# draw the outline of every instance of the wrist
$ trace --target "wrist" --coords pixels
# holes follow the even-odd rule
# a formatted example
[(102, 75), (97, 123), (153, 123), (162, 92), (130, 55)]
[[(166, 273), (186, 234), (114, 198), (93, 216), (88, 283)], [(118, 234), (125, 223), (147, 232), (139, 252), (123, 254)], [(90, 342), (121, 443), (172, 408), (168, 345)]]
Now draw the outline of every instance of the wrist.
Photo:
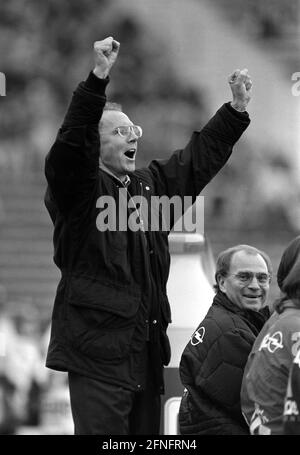
[(84, 86), (86, 89), (98, 94), (101, 94), (105, 92), (106, 87), (109, 82), (109, 77), (104, 78), (106, 79), (99, 78), (91, 71), (86, 80), (84, 83)]
[(232, 101), (230, 104), (232, 108), (236, 110), (237, 111), (241, 112), (245, 112), (246, 110), (247, 105), (246, 105), (243, 103), (235, 102), (237, 101)]
[(94, 71), (92, 71), (95, 76), (100, 79), (106, 79), (106, 78), (108, 75), (108, 70), (105, 71), (100, 68), (96, 66), (93, 70)]

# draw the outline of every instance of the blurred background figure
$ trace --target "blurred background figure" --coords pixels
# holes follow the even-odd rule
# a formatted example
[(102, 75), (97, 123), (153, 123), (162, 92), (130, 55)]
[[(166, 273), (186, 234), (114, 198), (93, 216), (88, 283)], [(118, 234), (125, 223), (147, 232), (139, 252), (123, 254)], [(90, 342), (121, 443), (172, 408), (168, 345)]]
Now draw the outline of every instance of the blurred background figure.
[(41, 397), (40, 416), (39, 426), (36, 431), (40, 434), (47, 435), (74, 435), (74, 427), (71, 410), (69, 390), (67, 378), (65, 373), (49, 370), (47, 382), (45, 386)]
[(46, 378), (46, 372), (38, 344), (39, 338), (39, 320), (37, 311), (31, 302), (25, 300), (17, 302), (6, 302), (6, 317), (8, 318), (10, 330), (6, 332), (1, 367), (2, 373), (6, 380), (11, 386), (11, 396), (10, 403), (15, 422), (15, 432), (19, 428), (17, 427), (26, 425), (33, 426), (38, 424), (39, 416), (39, 408), (40, 390)]
[[(16, 434), (23, 435), (29, 434), (42, 435), (59, 435), (74, 434), (74, 428), (71, 410), (68, 384), (66, 375), (63, 373), (46, 369), (44, 365), (44, 361), (50, 337), (50, 325), (47, 325), (46, 329), (40, 334), (38, 346), (37, 361), (37, 376), (34, 376), (30, 386), (25, 395), (27, 397), (26, 418), (20, 422), (16, 429)], [(34, 327), (27, 324), (23, 326), (23, 334), (25, 329), (32, 333)], [(17, 410), (20, 415), (20, 402)], [(27, 369), (31, 363), (27, 361)], [(24, 402), (24, 393), (23, 395), (23, 404)]]
[(38, 407), (39, 389), (45, 378), (45, 371), (37, 342), (38, 328), (38, 323), (37, 314), (31, 303), (26, 301), (22, 302), (11, 302), (7, 300), (5, 288), (1, 285), (0, 290), (0, 375), (1, 379), (0, 402), (0, 430), (1, 434), (11, 434), (15, 433), (20, 425), (36, 425), (38, 422)]
[[(39, 425), (36, 431), (38, 434), (51, 435), (61, 435), (74, 434), (74, 427), (71, 410), (69, 391), (67, 376), (65, 373), (46, 369), (46, 373), (47, 377), (42, 389), (40, 402), (39, 417)], [(50, 323), (43, 334), (42, 334), (40, 346), (43, 359), (45, 359), (50, 337)]]
[(15, 408), (14, 397), (16, 388), (14, 383), (7, 373), (7, 359), (9, 348), (15, 342), (16, 332), (13, 322), (6, 309), (7, 299), (6, 290), (3, 285), (0, 285), (0, 434), (12, 434), (14, 433), (18, 423), (17, 414), (17, 409)]

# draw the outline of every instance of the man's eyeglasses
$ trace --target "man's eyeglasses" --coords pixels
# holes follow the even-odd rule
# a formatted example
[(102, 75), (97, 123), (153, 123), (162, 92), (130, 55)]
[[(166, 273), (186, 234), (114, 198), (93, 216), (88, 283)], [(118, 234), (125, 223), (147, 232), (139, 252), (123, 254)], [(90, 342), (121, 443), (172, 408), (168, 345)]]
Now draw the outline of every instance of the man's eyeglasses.
[(239, 273), (231, 275), (238, 279), (239, 282), (245, 285), (249, 284), (253, 280), (254, 276), (255, 276), (258, 283), (262, 285), (266, 285), (270, 282), (271, 278), (270, 274), (266, 273), (262, 273), (244, 272), (239, 272)]
[(120, 126), (116, 128), (115, 128), (114, 132), (122, 137), (128, 137), (129, 135), (134, 133), (136, 137), (140, 138), (142, 135), (142, 129), (140, 126), (136, 125), (130, 125), (128, 126)]

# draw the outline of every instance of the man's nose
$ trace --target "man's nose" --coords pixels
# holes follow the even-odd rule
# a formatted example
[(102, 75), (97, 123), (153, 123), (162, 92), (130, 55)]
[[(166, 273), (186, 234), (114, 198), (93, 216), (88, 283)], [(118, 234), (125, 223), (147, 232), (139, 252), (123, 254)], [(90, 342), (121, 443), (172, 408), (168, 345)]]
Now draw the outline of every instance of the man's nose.
[(138, 138), (139, 137), (135, 134), (133, 129), (130, 129), (130, 132), (128, 138), (128, 142), (136, 142)]
[(248, 285), (249, 288), (254, 289), (260, 289), (260, 286), (258, 281), (256, 277), (257, 276), (253, 276), (249, 284)]

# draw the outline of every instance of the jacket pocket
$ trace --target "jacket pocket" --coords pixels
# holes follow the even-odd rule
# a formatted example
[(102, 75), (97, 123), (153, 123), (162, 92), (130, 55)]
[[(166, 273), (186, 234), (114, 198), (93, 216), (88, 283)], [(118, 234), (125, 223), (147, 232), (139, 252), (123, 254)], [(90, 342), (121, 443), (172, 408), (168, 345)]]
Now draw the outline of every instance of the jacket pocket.
[(111, 362), (115, 362), (126, 357), (130, 351), (132, 338), (136, 323), (136, 317), (140, 303), (140, 293), (136, 290), (126, 288), (116, 287), (110, 283), (103, 283), (93, 279), (78, 277), (72, 277), (70, 283), (67, 301), (68, 310), (67, 315), (68, 338), (72, 347), (92, 358), (96, 360)]

